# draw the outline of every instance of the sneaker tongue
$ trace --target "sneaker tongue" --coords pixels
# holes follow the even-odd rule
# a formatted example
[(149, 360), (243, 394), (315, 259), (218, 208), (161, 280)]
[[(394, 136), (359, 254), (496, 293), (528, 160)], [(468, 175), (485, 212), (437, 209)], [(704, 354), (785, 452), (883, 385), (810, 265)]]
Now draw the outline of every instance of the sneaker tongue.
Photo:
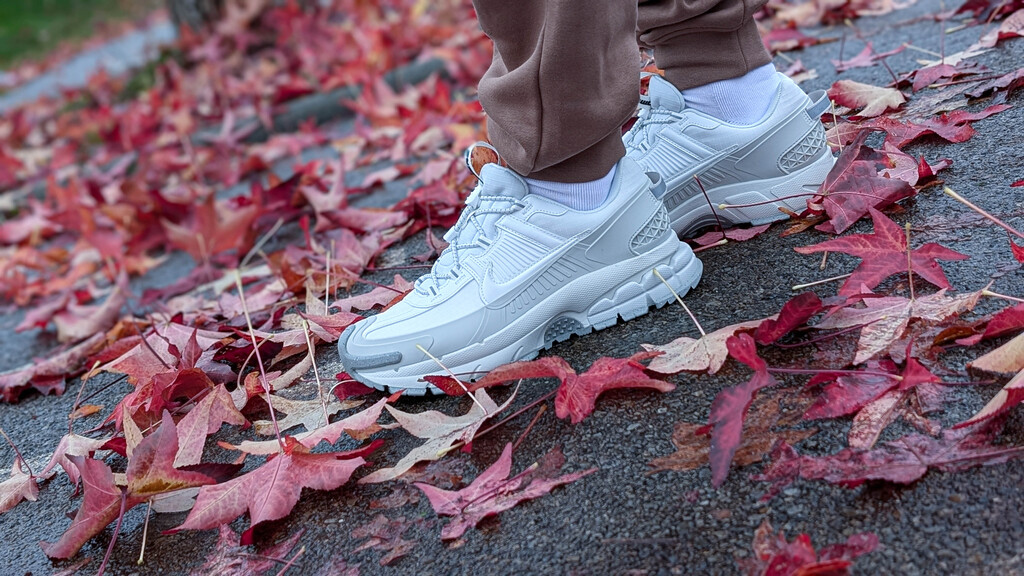
[(528, 187), (522, 178), (509, 169), (494, 163), (484, 164), (480, 176), (482, 182), (481, 191), (484, 195), (493, 196), (500, 195), (520, 199), (525, 197), (528, 192)]
[[(491, 198), (498, 196), (506, 198), (523, 199), (528, 193), (528, 187), (524, 180), (510, 169), (494, 163), (490, 163), (483, 166), (479, 173), (481, 182), (467, 200), (467, 210), (476, 209), (476, 222), (483, 230), (484, 235), (493, 237), (496, 223), (504, 214), (500, 212), (487, 212), (492, 207), (507, 208), (511, 204)], [(446, 242), (463, 246), (463, 256), (473, 253), (477, 250), (483, 250), (483, 247), (470, 247), (480, 232), (476, 225), (466, 221), (456, 235), (457, 228), (450, 229), (444, 236)], [(446, 273), (454, 263), (453, 253), (448, 249), (435, 263), (434, 268), (437, 272)]]
[(683, 110), (685, 106), (685, 101), (681, 93), (669, 82), (660, 76), (655, 75), (650, 77), (648, 92), (648, 96), (651, 101), (651, 107), (657, 109), (665, 109), (675, 112), (679, 112)]

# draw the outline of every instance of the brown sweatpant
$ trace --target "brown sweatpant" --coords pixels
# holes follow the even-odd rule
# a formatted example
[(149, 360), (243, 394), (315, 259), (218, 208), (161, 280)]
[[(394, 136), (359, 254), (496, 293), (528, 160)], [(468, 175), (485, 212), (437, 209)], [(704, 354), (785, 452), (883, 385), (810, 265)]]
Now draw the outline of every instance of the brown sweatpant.
[(487, 114), (489, 139), (513, 170), (528, 177), (567, 182), (582, 182), (601, 178), (624, 154), (620, 128), (635, 111), (639, 92), (639, 51), (636, 43), (653, 50), (656, 63), (677, 88), (684, 89), (739, 76), (772, 60), (761, 41), (752, 16), (767, 0), (639, 0), (599, 0), (473, 0), (481, 26), (494, 43), (494, 59), (479, 85), (479, 98)]

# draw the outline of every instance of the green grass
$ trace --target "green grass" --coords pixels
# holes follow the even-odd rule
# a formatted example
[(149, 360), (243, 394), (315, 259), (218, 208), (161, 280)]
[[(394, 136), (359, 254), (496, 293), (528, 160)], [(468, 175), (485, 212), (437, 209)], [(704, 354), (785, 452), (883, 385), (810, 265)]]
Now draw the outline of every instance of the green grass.
[(97, 24), (137, 16), (141, 5), (153, 6), (154, 2), (150, 0), (141, 2), (129, 0), (0, 0), (0, 70), (25, 59), (39, 57), (63, 42), (86, 38), (93, 33)]

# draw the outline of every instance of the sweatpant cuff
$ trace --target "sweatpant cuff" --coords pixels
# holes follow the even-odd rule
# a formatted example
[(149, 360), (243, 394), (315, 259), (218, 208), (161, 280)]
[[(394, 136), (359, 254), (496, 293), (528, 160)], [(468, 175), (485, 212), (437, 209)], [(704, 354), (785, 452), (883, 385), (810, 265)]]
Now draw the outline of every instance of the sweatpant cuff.
[(763, 44), (755, 22), (750, 20), (737, 30), (725, 32), (713, 31), (692, 31), (658, 43), (655, 49), (655, 60), (665, 73), (665, 78), (681, 91), (713, 82), (741, 77), (751, 70), (771, 62), (771, 57)]
[(620, 128), (616, 130), (594, 145), (566, 160), (538, 171), (525, 175), (530, 178), (559, 182), (587, 182), (599, 179), (608, 174), (611, 169), (625, 154), (625, 148), (623, 143)]

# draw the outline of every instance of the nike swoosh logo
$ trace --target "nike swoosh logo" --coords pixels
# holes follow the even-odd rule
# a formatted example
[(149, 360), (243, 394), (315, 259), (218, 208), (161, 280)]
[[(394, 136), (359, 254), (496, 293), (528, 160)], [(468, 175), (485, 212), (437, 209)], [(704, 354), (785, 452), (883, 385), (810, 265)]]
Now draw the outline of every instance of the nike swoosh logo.
[(559, 247), (525, 272), (507, 283), (499, 283), (494, 280), (490, 264), (482, 275), (480, 282), (480, 294), (486, 306), (494, 308), (501, 307), (507, 304), (508, 297), (518, 295), (522, 290), (531, 285), (542, 275), (547, 271), (551, 263), (562, 257), (575, 243), (570, 242)]

